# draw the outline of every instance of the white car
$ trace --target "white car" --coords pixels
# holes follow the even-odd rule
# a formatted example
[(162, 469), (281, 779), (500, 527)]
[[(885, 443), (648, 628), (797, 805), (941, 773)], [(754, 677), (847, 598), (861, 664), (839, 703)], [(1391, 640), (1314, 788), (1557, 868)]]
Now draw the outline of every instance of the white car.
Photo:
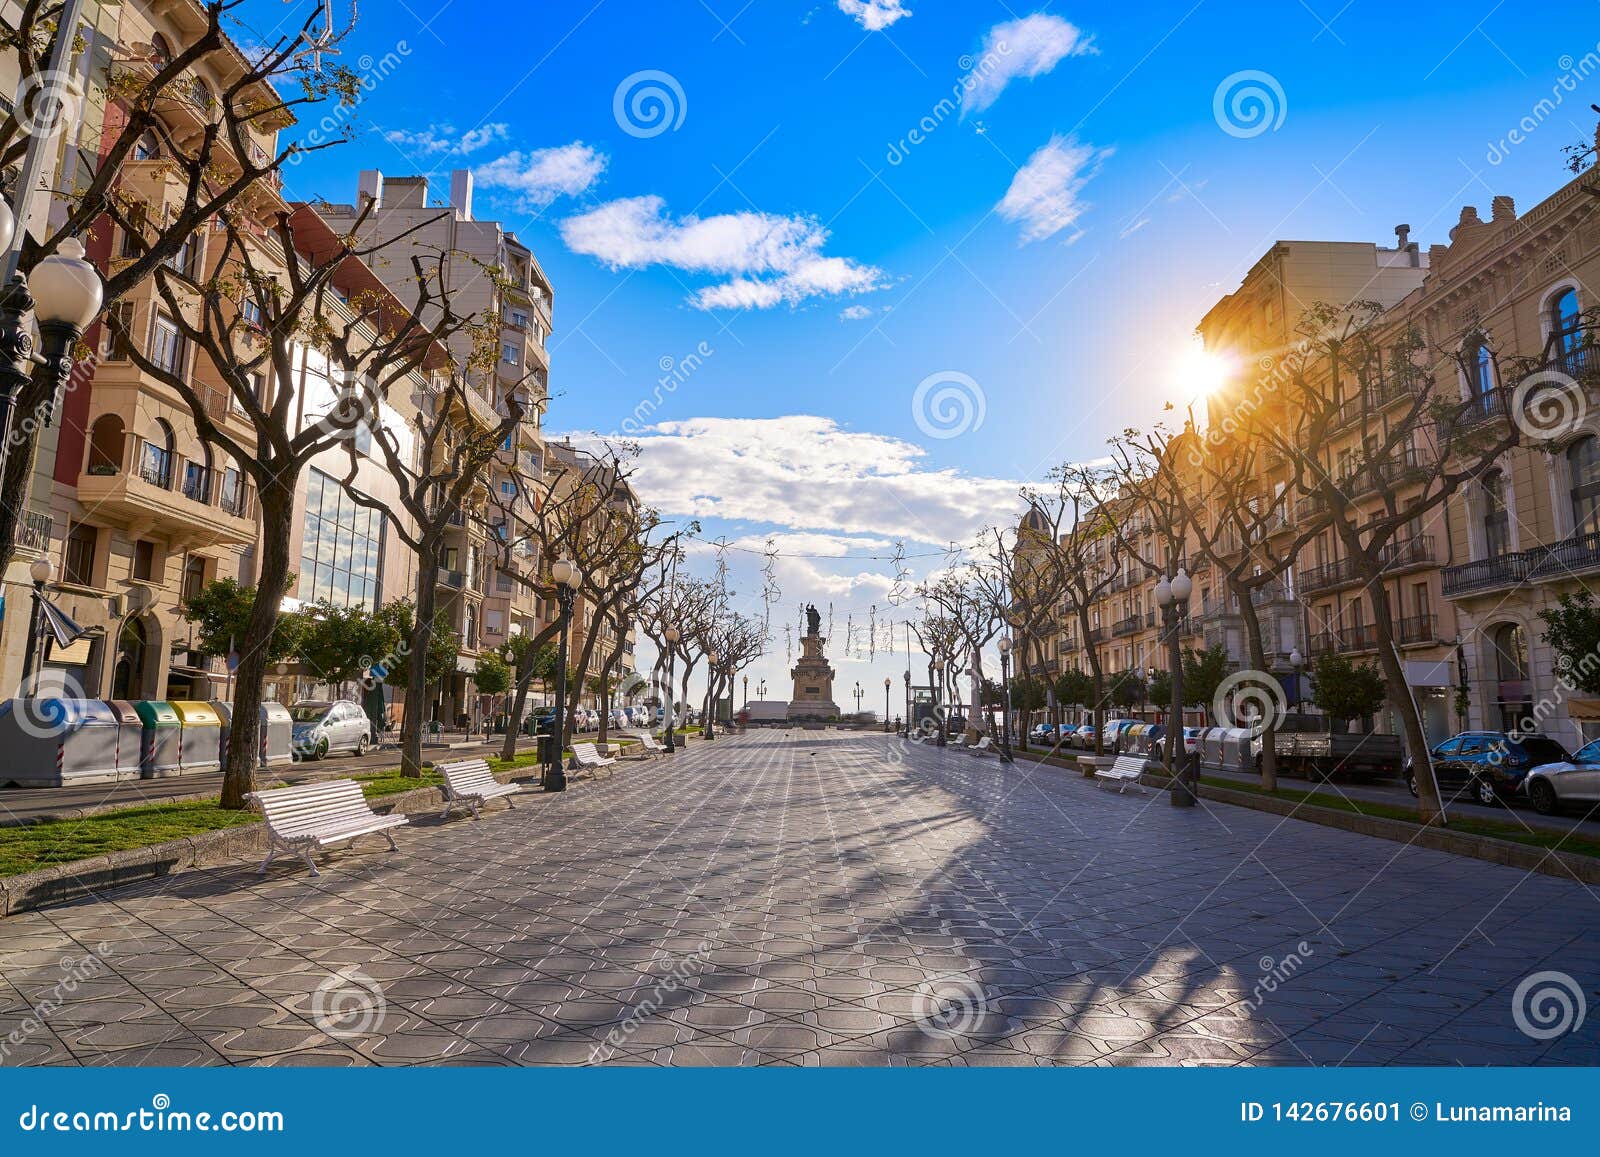
[(1522, 786), (1535, 810), (1544, 815), (1556, 814), (1564, 805), (1586, 804), (1592, 806), (1600, 801), (1600, 740), (1594, 740), (1580, 749), (1567, 761), (1544, 764), (1534, 767), (1527, 775)]

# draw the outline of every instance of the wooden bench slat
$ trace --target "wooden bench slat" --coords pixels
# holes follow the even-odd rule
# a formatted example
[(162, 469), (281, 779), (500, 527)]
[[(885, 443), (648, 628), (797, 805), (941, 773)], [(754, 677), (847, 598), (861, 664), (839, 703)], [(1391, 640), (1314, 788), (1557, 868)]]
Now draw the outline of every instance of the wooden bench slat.
[(279, 850), (301, 855), (313, 876), (320, 875), (311, 856), (311, 850), (369, 834), (384, 834), (392, 850), (397, 850), (389, 830), (407, 824), (410, 818), (403, 815), (381, 815), (374, 812), (355, 780), (341, 779), (252, 793), (246, 798), (260, 810), (266, 823), (270, 843), (269, 852), (259, 871), (263, 874)]

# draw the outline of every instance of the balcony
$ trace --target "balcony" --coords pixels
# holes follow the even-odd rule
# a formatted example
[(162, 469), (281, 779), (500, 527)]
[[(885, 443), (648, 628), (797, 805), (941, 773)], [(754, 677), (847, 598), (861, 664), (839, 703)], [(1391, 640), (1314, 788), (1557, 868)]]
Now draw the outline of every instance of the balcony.
[[(1381, 573), (1386, 575), (1400, 572), (1418, 566), (1431, 565), (1435, 560), (1432, 537), (1428, 535), (1416, 535), (1392, 542), (1382, 549), (1379, 556)], [(1362, 582), (1355, 559), (1347, 557), (1330, 563), (1306, 569), (1300, 576), (1300, 588), (1303, 593), (1312, 594)]]
[(1104, 627), (1094, 627), (1089, 630), (1086, 637), (1086, 641), (1090, 644), (1097, 644), (1105, 642), (1108, 637), (1108, 633)]
[(1394, 628), (1397, 644), (1404, 646), (1433, 643), (1437, 640), (1436, 619), (1434, 615), (1422, 615), (1402, 618), (1395, 621)]
[(111, 460), (110, 447), (91, 446), (89, 467), (77, 480), (77, 496), (80, 503), (140, 534), (146, 528), (158, 530), (177, 542), (194, 545), (250, 545), (256, 538), (253, 489), (235, 469), (219, 472), (201, 462), (191, 461), (137, 437), (129, 437), (118, 461)]
[(1443, 593), (1447, 599), (1505, 589), (1527, 582), (1552, 582), (1575, 577), (1600, 569), (1600, 532), (1570, 537), (1549, 545), (1518, 552), (1509, 552), (1495, 557), (1446, 568), (1443, 572)]
[(1313, 656), (1329, 653), (1350, 654), (1376, 651), (1378, 643), (1376, 628), (1369, 623), (1332, 630), (1325, 630), (1312, 637), (1310, 647)]
[(1115, 621), (1111, 633), (1115, 637), (1123, 637), (1138, 632), (1142, 626), (1142, 616), (1135, 615)]
[(439, 586), (455, 590), (461, 590), (465, 585), (465, 578), (462, 571), (452, 570), (438, 567), (437, 581)]
[(1377, 383), (1345, 400), (1330, 427), (1330, 432), (1360, 422), (1365, 414), (1368, 420), (1378, 419), (1391, 405), (1400, 400), (1414, 398), (1410, 376), (1403, 373)]
[(17, 525), (15, 533), (15, 545), (19, 551), (42, 555), (48, 553), (53, 525), (53, 517), (30, 511), (25, 513)]

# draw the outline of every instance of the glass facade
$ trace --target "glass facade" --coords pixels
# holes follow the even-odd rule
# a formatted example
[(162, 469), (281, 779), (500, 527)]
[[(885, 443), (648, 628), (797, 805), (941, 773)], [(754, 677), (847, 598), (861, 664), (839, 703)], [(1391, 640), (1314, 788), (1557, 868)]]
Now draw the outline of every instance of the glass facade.
[(294, 595), (305, 602), (328, 601), (340, 606), (362, 605), (375, 610), (381, 596), (381, 562), (386, 515), (355, 503), (334, 478), (314, 469), (309, 470), (300, 580)]

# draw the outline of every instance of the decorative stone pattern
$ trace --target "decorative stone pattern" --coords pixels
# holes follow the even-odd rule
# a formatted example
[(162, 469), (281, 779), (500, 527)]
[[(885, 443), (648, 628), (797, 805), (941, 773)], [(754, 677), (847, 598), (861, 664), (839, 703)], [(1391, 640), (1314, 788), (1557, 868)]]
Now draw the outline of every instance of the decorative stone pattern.
[(1600, 905), (1576, 883), (1218, 804), (1175, 811), (1162, 796), (1116, 796), (1058, 767), (975, 759), (870, 733), (753, 731), (507, 809), (494, 805), (480, 822), (421, 820), (397, 833), (398, 854), (373, 845), (327, 855), (319, 880), (288, 862), (258, 880), (252, 863), (204, 869), (0, 921), (0, 1058), (7, 1064), (918, 1065), (1507, 1064), (1595, 1062), (1600, 1012), (1571, 1034), (1535, 1041), (1516, 1028), (1511, 993), (1529, 973), (1559, 969), (1593, 992), (1600, 973)]

